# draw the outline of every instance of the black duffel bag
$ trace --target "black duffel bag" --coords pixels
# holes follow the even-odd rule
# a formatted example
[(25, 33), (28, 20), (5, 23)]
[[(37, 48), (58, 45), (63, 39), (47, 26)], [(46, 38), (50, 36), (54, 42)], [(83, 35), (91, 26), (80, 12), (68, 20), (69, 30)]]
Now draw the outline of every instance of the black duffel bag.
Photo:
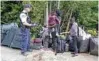
[(89, 49), (89, 38), (86, 38), (84, 41), (82, 38), (78, 38), (78, 49), (80, 53), (86, 53), (90, 51), (88, 51)]
[(98, 45), (99, 47), (98, 40), (99, 42), (98, 38), (90, 38), (90, 54), (95, 55), (99, 56), (98, 55)]
[[(18, 28), (18, 25), (16, 23), (12, 23), (10, 24), (6, 24), (2, 25), (2, 31), (1, 29), (2, 35), (1, 34), (2, 40), (1, 44), (4, 45), (10, 46), (11, 43), (14, 37), (15, 33), (15, 28)], [(4, 35), (5, 34), (7, 35)]]

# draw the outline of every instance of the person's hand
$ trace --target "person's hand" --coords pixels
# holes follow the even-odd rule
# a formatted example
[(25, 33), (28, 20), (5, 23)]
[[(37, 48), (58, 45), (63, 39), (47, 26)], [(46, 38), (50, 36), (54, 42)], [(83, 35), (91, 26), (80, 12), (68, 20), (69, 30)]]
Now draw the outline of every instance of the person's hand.
[(31, 25), (33, 27), (39, 25), (35, 23)]

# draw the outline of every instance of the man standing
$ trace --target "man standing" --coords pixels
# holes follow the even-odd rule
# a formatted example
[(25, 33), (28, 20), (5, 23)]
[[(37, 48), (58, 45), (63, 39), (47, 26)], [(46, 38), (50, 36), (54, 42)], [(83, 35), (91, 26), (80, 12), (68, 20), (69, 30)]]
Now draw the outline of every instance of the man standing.
[(52, 11), (50, 17), (49, 15), (48, 24), (49, 29), (53, 31), (54, 29), (56, 31), (56, 35), (59, 36), (58, 30), (59, 31), (57, 28), (57, 25), (60, 24), (60, 20), (59, 19), (56, 15), (57, 15), (56, 12)]
[(73, 56), (77, 56), (78, 51), (77, 42), (78, 42), (77, 39), (78, 34), (77, 36), (78, 32), (77, 34), (78, 28), (77, 29), (78, 25), (75, 21), (75, 17), (72, 17), (71, 22), (72, 25), (70, 31), (70, 36), (72, 37), (73, 43), (74, 52), (73, 53), (72, 52)]
[(59, 35), (61, 31), (60, 25), (61, 23), (61, 12), (58, 8), (56, 11), (56, 15), (59, 20), (59, 24), (57, 24), (57, 28)]
[(26, 52), (29, 51), (30, 47), (29, 49), (30, 45), (29, 46), (30, 42), (30, 27), (37, 25), (35, 24), (31, 24), (30, 17), (28, 16), (28, 12), (30, 12), (32, 7), (30, 4), (26, 4), (25, 6), (24, 4), (24, 10), (21, 12), (20, 17), (20, 22), (21, 28), (20, 26), (21, 30), (22, 38), (21, 46), (22, 44), (21, 49), (21, 54), (23, 55), (27, 55)]
[(43, 30), (42, 33), (43, 45), (46, 50), (48, 47), (48, 39), (49, 41), (48, 34), (48, 30), (47, 25), (44, 24)]
[[(56, 15), (56, 12), (52, 11), (50, 17), (49, 15), (48, 24), (48, 32), (50, 36), (51, 39), (52, 37), (52, 41), (53, 47), (52, 47), (56, 55), (57, 51), (57, 45), (58, 39), (57, 41), (59, 34), (58, 33), (57, 24), (61, 23), (59, 21), (59, 20)], [(57, 36), (57, 37), (56, 38), (56, 36)]]

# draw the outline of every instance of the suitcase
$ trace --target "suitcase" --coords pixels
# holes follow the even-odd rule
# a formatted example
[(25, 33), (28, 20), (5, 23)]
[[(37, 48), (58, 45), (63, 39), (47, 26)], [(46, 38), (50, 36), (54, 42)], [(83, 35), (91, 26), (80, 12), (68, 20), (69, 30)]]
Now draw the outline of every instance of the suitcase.
[(97, 38), (90, 38), (90, 54), (93, 55), (97, 55), (98, 57), (98, 48), (99, 44), (98, 43), (99, 39)]

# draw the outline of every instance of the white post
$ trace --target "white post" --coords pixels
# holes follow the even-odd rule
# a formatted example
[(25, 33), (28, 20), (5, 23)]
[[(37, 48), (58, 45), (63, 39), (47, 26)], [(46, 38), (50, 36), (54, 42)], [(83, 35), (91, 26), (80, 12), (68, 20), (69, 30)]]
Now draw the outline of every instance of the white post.
[(47, 1), (46, 8), (46, 15), (45, 20), (47, 27), (48, 25), (48, 3)]
[(52, 1), (50, 1), (50, 6), (49, 11), (50, 9), (49, 13), (51, 13), (51, 8), (52, 4), (51, 6), (52, 2), (51, 4)]
[(57, 9), (61, 8), (60, 7), (60, 0), (58, 0), (58, 5)]

